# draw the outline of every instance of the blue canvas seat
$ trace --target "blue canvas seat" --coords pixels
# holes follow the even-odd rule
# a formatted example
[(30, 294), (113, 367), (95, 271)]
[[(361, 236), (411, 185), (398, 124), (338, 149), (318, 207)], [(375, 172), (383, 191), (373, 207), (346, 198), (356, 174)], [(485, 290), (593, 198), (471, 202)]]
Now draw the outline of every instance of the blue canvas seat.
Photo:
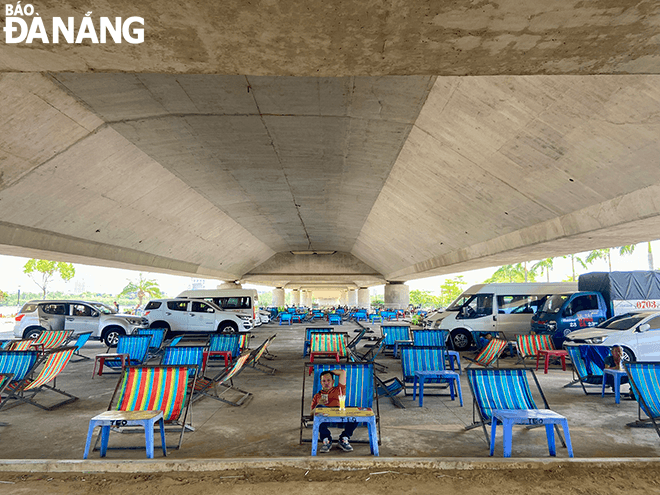
[(84, 345), (87, 343), (91, 336), (92, 332), (86, 332), (77, 335), (77, 339), (71, 344), (76, 349), (74, 353), (75, 359), (71, 358), (71, 362), (78, 362), (87, 360), (91, 360), (91, 358), (82, 354), (80, 352)]
[(574, 379), (563, 387), (565, 388), (579, 383), (586, 395), (591, 394), (587, 389), (588, 386), (597, 386), (597, 391), (591, 392), (601, 394), (604, 377), (605, 359), (612, 352), (608, 346), (565, 344), (564, 347), (567, 351), (572, 363), (573, 375)]
[(409, 325), (381, 325), (381, 333), (385, 338), (385, 349), (394, 351), (395, 347), (398, 343), (407, 342), (412, 343)]
[[(437, 395), (441, 388), (449, 384), (451, 397), (454, 398), (454, 384), (458, 390), (461, 406), (463, 401), (459, 374), (455, 372), (445, 369), (446, 364), (446, 348), (426, 346), (428, 347), (406, 346), (401, 349), (402, 381), (404, 385), (404, 394), (409, 395), (408, 387), (413, 384), (413, 395), (415, 395), (415, 385), (417, 381), (422, 380), (431, 384), (438, 384), (442, 387), (434, 387), (430, 390)], [(420, 391), (420, 406), (422, 405), (423, 393)]]
[[(639, 404), (639, 420), (628, 424), (628, 426), (637, 427), (644, 427), (651, 423), (660, 437), (660, 363), (656, 362), (634, 362), (625, 364), (626, 370), (632, 390)], [(648, 417), (643, 419), (641, 415), (642, 412)]]
[(164, 348), (161, 360), (161, 366), (190, 366), (190, 371), (200, 375), (203, 371), (204, 353), (208, 348), (205, 346), (168, 346)]
[[(149, 344), (151, 340), (151, 336), (147, 335), (121, 335), (118, 339), (116, 354), (128, 354), (127, 365), (132, 366), (142, 365), (146, 361), (148, 356)], [(122, 369), (122, 361), (118, 358), (105, 358), (104, 365), (114, 369)]]
[(209, 343), (209, 359), (207, 365), (211, 364), (215, 353), (220, 353), (227, 352), (232, 353), (228, 362), (235, 361), (241, 353), (241, 335), (238, 333), (228, 333), (226, 334), (212, 334)]
[(160, 354), (165, 340), (167, 329), (163, 328), (150, 328), (146, 329), (138, 329), (138, 335), (148, 335), (152, 338), (149, 343), (149, 351), (148, 349), (149, 358), (156, 356)]

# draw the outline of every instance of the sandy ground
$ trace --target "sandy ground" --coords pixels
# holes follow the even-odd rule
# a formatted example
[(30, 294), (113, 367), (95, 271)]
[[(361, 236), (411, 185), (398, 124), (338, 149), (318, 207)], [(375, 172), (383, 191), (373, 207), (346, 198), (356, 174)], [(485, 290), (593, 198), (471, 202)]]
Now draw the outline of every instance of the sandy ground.
[(329, 495), (351, 493), (366, 495), (380, 495), (384, 493), (408, 494), (441, 493), (480, 495), (484, 494), (573, 494), (660, 493), (660, 467), (656, 465), (633, 467), (587, 468), (583, 466), (559, 465), (540, 469), (484, 470), (453, 470), (417, 469), (386, 471), (361, 470), (357, 471), (303, 470), (292, 468), (260, 470), (225, 471), (213, 473), (130, 474), (0, 474), (0, 494), (106, 494), (120, 495), (137, 493), (144, 495), (241, 494), (281, 494), (294, 495), (321, 492)]

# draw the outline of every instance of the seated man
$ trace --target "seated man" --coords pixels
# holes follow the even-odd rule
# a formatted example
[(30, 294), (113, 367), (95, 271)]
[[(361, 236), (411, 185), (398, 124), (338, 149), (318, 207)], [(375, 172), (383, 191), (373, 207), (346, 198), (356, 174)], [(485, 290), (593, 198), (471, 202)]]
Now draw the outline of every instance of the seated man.
[[(321, 372), (320, 381), (322, 390), (315, 394), (311, 403), (312, 415), (316, 407), (339, 407), (339, 395), (346, 396), (346, 371), (341, 369), (338, 369)], [(349, 440), (357, 426), (357, 423), (345, 423), (344, 431), (340, 434), (339, 447), (343, 450), (349, 452), (353, 450)], [(319, 449), (319, 453), (326, 453), (330, 451), (332, 444), (332, 437), (329, 429), (325, 423), (321, 423), (319, 430), (320, 440), (323, 443)], [(338, 385), (334, 387), (334, 376), (338, 376)]]

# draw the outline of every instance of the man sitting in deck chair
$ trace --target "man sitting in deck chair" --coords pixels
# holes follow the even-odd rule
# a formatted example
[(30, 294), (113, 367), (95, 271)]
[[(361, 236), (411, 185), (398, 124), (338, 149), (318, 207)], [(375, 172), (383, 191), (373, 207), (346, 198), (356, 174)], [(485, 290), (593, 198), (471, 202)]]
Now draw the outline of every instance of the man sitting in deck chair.
[[(320, 379), (322, 390), (315, 394), (312, 400), (311, 406), (312, 414), (317, 407), (339, 407), (340, 403), (339, 396), (346, 397), (346, 371), (342, 369), (337, 369), (322, 372)], [(339, 448), (347, 452), (353, 451), (353, 447), (350, 445), (349, 441), (356, 428), (359, 423), (345, 423), (343, 432), (339, 435)], [(318, 451), (321, 453), (326, 453), (330, 451), (332, 446), (332, 436), (327, 424), (322, 423), (319, 429), (320, 439), (322, 444)], [(338, 376), (338, 385), (334, 386), (334, 376)]]

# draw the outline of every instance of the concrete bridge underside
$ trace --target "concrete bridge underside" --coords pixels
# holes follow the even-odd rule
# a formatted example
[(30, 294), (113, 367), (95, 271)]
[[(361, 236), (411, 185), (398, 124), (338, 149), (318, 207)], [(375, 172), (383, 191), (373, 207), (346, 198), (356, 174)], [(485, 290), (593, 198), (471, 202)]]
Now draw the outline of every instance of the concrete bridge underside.
[(357, 288), (660, 238), (660, 5), (653, 1), (457, 2), (316, 2), (231, 2), (203, 5), (168, 1), (111, 8), (104, 2), (61, 1), (37, 7), (47, 27), (52, 16), (144, 16), (144, 44), (0, 44), (0, 249), (2, 253), (251, 282), (286, 287)]

